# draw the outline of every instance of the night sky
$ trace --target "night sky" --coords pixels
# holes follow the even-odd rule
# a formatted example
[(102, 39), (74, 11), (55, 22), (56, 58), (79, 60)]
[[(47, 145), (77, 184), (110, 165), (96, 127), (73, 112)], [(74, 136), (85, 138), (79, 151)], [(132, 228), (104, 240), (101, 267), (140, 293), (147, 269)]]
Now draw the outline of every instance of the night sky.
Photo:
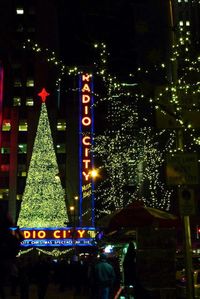
[(146, 66), (161, 62), (165, 59), (168, 39), (167, 10), (164, 1), (156, 0), (105, 0), (87, 1), (77, 0), (71, 1), (59, 0), (59, 16), (60, 36), (61, 56), (67, 65), (92, 65), (94, 60), (94, 52), (91, 45), (97, 42), (105, 42), (111, 55), (109, 61), (111, 70), (122, 75), (130, 72), (137, 67), (142, 65)]

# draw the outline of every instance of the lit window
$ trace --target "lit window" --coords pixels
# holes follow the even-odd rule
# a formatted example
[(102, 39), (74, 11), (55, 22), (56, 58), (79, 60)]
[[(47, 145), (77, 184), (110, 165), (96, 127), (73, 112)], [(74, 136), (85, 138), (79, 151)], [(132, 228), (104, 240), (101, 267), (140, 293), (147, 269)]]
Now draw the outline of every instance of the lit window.
[(26, 86), (29, 87), (34, 87), (34, 80), (29, 78), (28, 80), (27, 78)]
[(19, 126), (19, 131), (27, 131), (28, 128), (27, 121), (25, 121), (21, 120)]
[(17, 194), (17, 198), (16, 196), (17, 200), (22, 200), (22, 195), (21, 194)]
[(27, 144), (19, 144), (18, 147), (18, 151), (20, 154), (24, 154), (27, 153)]
[(186, 21), (186, 26), (190, 26), (190, 21)]
[(13, 100), (13, 106), (21, 106), (21, 98), (19, 97), (14, 97)]
[(183, 21), (179, 21), (179, 25), (182, 26), (183, 26)]
[(1, 150), (1, 154), (9, 154), (10, 152), (10, 148), (4, 147), (2, 147)]
[(26, 101), (26, 106), (33, 106), (34, 104), (33, 98), (27, 98)]
[(62, 120), (59, 120), (57, 123), (57, 130), (60, 131), (65, 131), (66, 129), (66, 121)]
[(57, 153), (65, 153), (66, 152), (65, 148), (65, 144), (57, 144), (56, 149), (57, 147)]
[(1, 171), (4, 172), (9, 172), (9, 164), (2, 164), (0, 167)]
[(26, 169), (26, 165), (24, 164), (18, 164), (18, 174), (17, 175), (22, 177), (26, 177), (27, 174)]
[(9, 190), (7, 189), (0, 189), (0, 199), (4, 199), (9, 197), (8, 196)]
[(16, 11), (17, 14), (20, 15), (24, 14), (24, 9), (20, 7), (21, 8), (17, 8)]
[(2, 131), (10, 131), (11, 129), (11, 125), (10, 120), (3, 120), (2, 129)]
[(15, 79), (14, 82), (14, 87), (21, 87), (22, 85), (21, 80), (19, 79)]

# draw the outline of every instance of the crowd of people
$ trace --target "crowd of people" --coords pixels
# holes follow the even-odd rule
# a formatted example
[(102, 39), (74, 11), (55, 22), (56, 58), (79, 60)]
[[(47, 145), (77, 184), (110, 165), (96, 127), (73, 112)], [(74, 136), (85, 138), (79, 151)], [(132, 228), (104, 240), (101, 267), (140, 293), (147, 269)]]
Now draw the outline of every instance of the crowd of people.
[(25, 254), (8, 262), (4, 268), (4, 281), (2, 280), (0, 291), (0, 298), (7, 299), (5, 289), (9, 289), (10, 296), (14, 296), (18, 295), (21, 299), (30, 299), (30, 287), (34, 284), (37, 290), (37, 299), (46, 299), (47, 289), (50, 283), (56, 285), (58, 292), (64, 292), (67, 290), (71, 290), (76, 294), (80, 294), (92, 299), (107, 299), (114, 294), (115, 290), (119, 287), (120, 281), (120, 274), (115, 260), (110, 258), (109, 263), (105, 254), (101, 254), (99, 258), (95, 255), (86, 255), (88, 256), (80, 259), (77, 255), (73, 255), (69, 258), (56, 259), (51, 257), (51, 258), (44, 255), (32, 256), (28, 254)]
[(99, 254), (92, 254), (82, 257), (75, 254), (58, 259), (53, 258), (46, 255), (36, 255), (26, 254), (18, 255), (20, 248), (20, 235), (16, 238), (17, 234), (13, 235), (8, 228), (12, 225), (9, 219), (0, 218), (0, 299), (7, 299), (5, 289), (9, 291), (10, 295), (14, 296), (18, 293), (21, 299), (30, 299), (30, 286), (34, 284), (36, 286), (38, 299), (46, 299), (47, 288), (49, 284), (55, 284), (61, 293), (68, 289), (72, 290), (76, 293), (85, 295), (89, 299), (113, 299), (123, 280), (125, 286), (130, 286), (134, 288), (134, 298), (145, 298), (142, 293), (142, 289), (137, 280), (136, 269), (136, 252), (132, 242), (130, 244), (123, 263), (123, 276), (121, 274), (118, 257), (112, 256), (109, 257), (103, 253)]

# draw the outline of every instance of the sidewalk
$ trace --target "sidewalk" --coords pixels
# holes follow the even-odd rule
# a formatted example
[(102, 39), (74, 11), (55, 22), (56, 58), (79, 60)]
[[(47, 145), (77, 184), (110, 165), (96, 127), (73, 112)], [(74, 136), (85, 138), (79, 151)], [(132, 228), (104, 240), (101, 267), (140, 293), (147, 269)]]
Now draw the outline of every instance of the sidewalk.
[[(66, 291), (62, 292), (59, 291), (57, 286), (53, 284), (50, 284), (48, 287), (46, 297), (45, 295), (45, 299), (88, 299), (88, 296), (79, 295), (75, 295), (73, 290), (67, 290)], [(30, 293), (29, 299), (38, 299), (37, 294), (37, 290), (35, 285), (31, 285), (30, 289)], [(6, 299), (20, 299), (19, 292), (18, 290), (17, 292), (17, 296), (11, 296), (8, 288), (6, 288)]]

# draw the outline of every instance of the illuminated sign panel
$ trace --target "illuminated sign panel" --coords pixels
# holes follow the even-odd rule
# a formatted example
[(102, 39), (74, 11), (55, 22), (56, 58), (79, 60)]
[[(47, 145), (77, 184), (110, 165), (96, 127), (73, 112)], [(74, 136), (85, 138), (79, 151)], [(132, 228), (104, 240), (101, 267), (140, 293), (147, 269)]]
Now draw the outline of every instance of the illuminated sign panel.
[(80, 97), (79, 106), (79, 111), (80, 115), (79, 120), (79, 153), (80, 185), (79, 189), (80, 205), (80, 212), (79, 210), (80, 218), (80, 225), (90, 225), (94, 226), (94, 209), (93, 186), (93, 180), (91, 176), (91, 171), (93, 168), (93, 156), (91, 150), (93, 144), (94, 124), (94, 115), (93, 108), (94, 104), (93, 93), (93, 78), (91, 74), (85, 73), (80, 75), (79, 82)]
[[(78, 227), (74, 228), (71, 227), (67, 228), (21, 228), (20, 231), (23, 241), (21, 241), (21, 247), (34, 247), (52, 246), (56, 247), (63, 246), (94, 246), (95, 242), (95, 238), (97, 233), (94, 228), (86, 227)], [(16, 228), (11, 228), (13, 234), (15, 234)]]

